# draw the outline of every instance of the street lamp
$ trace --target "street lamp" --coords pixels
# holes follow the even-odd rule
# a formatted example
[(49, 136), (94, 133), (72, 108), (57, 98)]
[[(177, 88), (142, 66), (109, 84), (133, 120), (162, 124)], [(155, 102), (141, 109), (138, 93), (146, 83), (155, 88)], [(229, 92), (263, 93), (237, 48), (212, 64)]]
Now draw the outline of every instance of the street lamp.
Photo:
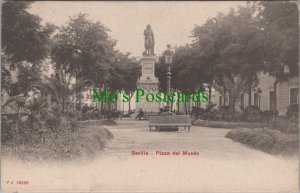
[[(171, 45), (169, 43), (167, 46), (167, 50), (165, 52), (165, 62), (168, 66), (167, 71), (167, 93), (169, 94), (171, 91), (171, 69), (173, 53), (171, 49)], [(169, 113), (171, 109), (170, 107), (170, 103), (168, 99), (167, 101), (167, 108)]]

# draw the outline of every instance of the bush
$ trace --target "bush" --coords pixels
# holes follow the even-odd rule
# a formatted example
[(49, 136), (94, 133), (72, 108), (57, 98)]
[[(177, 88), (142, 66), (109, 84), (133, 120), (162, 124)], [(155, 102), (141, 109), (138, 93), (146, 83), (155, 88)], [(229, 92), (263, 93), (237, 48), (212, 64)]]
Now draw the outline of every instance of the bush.
[[(84, 154), (93, 154), (103, 147), (108, 140), (112, 138), (112, 134), (107, 129), (98, 127), (93, 129), (87, 128), (80, 128), (80, 124), (77, 117), (78, 113), (69, 113), (65, 116), (63, 116), (54, 112), (41, 110), (39, 114), (34, 114), (20, 118), (19, 120), (9, 120), (5, 117), (2, 117), (2, 133), (1, 137), (2, 141), (2, 147), (15, 155), (25, 159), (35, 158), (48, 159), (66, 159), (80, 156)], [(101, 125), (108, 124), (112, 125), (117, 123), (110, 121), (102, 121)]]
[(76, 110), (68, 112), (66, 117), (69, 119), (74, 120), (80, 121), (79, 120), (81, 119), (82, 115), (80, 111), (77, 111)]
[[(242, 114), (239, 119), (240, 121), (251, 122), (262, 122), (268, 123), (273, 117), (274, 112), (273, 110), (261, 111), (258, 106), (253, 105), (245, 108), (242, 112)], [(277, 116), (278, 114), (278, 110), (275, 114)]]
[(117, 123), (113, 120), (87, 120), (85, 121), (81, 121), (78, 123), (82, 126), (88, 126), (93, 125), (91, 126), (98, 125), (98, 126), (105, 125), (117, 125)]
[(44, 160), (71, 160), (78, 159), (82, 157), (94, 157), (99, 151), (103, 149), (108, 141), (113, 138), (113, 134), (105, 128), (91, 128), (81, 128), (73, 132), (63, 130), (60, 134), (56, 136), (52, 134), (47, 135), (43, 143), (39, 143), (34, 145), (24, 144), (25, 145), (4, 146), (3, 150), (4, 154), (11, 154), (23, 160), (37, 160), (35, 159)]
[(288, 109), (288, 112), (295, 113), (299, 113), (299, 104), (293, 104), (289, 105), (287, 109)]
[(295, 134), (285, 134), (277, 130), (275, 130), (264, 128), (255, 128), (253, 129), (243, 128), (241, 129), (235, 129), (226, 134), (225, 138), (226, 137), (238, 142), (249, 145), (254, 148), (257, 149), (261, 150), (268, 153), (275, 154), (290, 155), (298, 153), (299, 149), (299, 143), (298, 139), (299, 135)]
[(211, 103), (209, 106), (208, 104), (206, 108), (197, 107), (193, 106), (192, 109), (192, 114), (191, 112), (192, 117), (194, 117), (196, 119), (200, 118), (203, 119), (208, 120), (206, 119), (211, 120), (215, 119), (216, 114), (217, 110), (213, 108), (217, 105)]
[(259, 108), (257, 106), (251, 105), (253, 106), (247, 106), (243, 111), (241, 117), (241, 121), (252, 122), (261, 122), (262, 118), (261, 116), (261, 112)]
[(92, 120), (101, 119), (101, 112), (98, 110), (91, 109), (93, 110), (84, 111), (86, 112), (82, 114), (82, 116), (81, 120)]
[(7, 141), (12, 141), (14, 136), (16, 135), (17, 131), (16, 125), (13, 120), (8, 120), (7, 117), (2, 117), (1, 124), (1, 140), (2, 144), (9, 142)]
[(292, 104), (287, 107), (287, 112), (286, 114), (287, 118), (291, 119), (295, 122), (299, 122), (299, 104)]
[(216, 114), (216, 120), (220, 120), (231, 121), (233, 117), (233, 115), (231, 111), (230, 106), (226, 105), (228, 106), (220, 106), (219, 109)]
[[(261, 117), (262, 117), (261, 121), (264, 122), (271, 122), (269, 121), (273, 119), (274, 111), (272, 110), (267, 110), (265, 111), (261, 111)], [(278, 111), (276, 111), (275, 116), (279, 115), (278, 114)]]
[(292, 121), (288, 119), (284, 118), (280, 118), (276, 120), (272, 120), (270, 128), (281, 131), (281, 132), (286, 133), (299, 133), (299, 124)]
[(58, 131), (60, 128), (61, 120), (62, 122), (61, 116), (57, 116), (52, 114), (47, 114), (49, 115), (45, 118), (46, 119), (41, 121), (45, 121), (47, 129), (49, 129), (53, 132), (58, 132)]
[(231, 129), (244, 127), (242, 128), (262, 128), (270, 125), (266, 123), (262, 123), (256, 122), (257, 123), (242, 122), (235, 122), (217, 121), (211, 121), (203, 120), (197, 119), (199, 120), (195, 120), (192, 124), (198, 126), (208, 127), (219, 128), (229, 128)]

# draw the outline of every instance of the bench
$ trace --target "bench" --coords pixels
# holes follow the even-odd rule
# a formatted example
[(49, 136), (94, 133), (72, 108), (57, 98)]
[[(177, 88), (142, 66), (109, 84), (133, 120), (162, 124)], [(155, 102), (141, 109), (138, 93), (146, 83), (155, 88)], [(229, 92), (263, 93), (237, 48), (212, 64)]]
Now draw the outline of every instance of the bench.
[(175, 127), (184, 127), (184, 129), (188, 128), (188, 131), (190, 131), (190, 127), (192, 126), (190, 117), (186, 115), (159, 115), (155, 116), (149, 116), (149, 122), (150, 132), (152, 127), (155, 127), (157, 132), (160, 128), (161, 127), (165, 128), (170, 127), (168, 128)]
[(152, 116), (156, 116), (159, 114), (156, 112), (145, 112), (144, 115), (145, 120), (149, 120), (149, 117)]

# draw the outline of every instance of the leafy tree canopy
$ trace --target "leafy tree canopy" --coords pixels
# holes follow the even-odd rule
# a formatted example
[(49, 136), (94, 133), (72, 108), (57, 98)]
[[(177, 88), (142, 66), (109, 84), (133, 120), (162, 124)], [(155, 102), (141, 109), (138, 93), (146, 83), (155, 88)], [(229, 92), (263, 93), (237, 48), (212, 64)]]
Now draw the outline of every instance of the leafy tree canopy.
[(50, 37), (55, 28), (53, 25), (48, 24), (45, 26), (41, 25), (41, 19), (37, 16), (28, 13), (26, 9), (29, 7), (32, 2), (18, 1), (5, 1), (2, 5), (2, 50), (12, 65), (25, 61), (30, 63), (35, 64), (45, 57), (48, 53)]

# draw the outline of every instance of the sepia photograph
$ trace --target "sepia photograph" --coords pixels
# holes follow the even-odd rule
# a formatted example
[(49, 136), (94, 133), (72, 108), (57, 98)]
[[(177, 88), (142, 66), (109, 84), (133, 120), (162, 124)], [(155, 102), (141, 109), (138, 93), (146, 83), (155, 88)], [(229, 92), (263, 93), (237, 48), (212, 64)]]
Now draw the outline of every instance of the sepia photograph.
[(175, 193), (192, 192), (230, 193), (273, 192), (299, 192), (299, 1), (7, 1), (1, 3), (1, 191), (5, 193), (108, 192), (164, 192)]

